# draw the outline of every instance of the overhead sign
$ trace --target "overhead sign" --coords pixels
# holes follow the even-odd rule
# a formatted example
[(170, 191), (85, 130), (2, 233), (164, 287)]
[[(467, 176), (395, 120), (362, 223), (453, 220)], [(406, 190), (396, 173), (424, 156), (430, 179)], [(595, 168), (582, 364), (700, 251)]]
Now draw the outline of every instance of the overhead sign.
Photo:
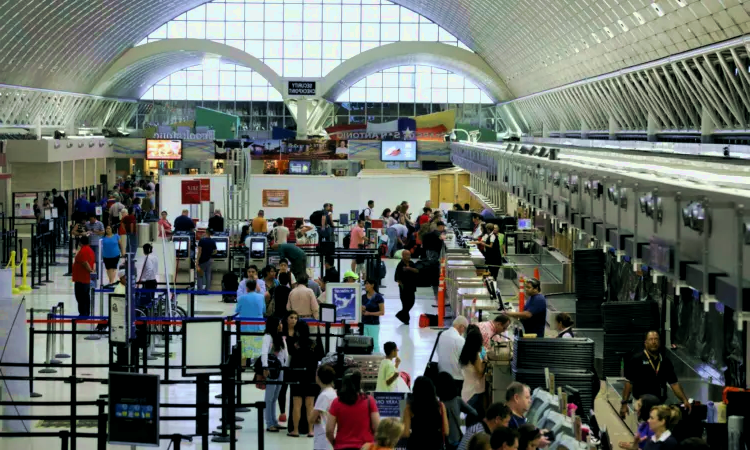
[(202, 201), (206, 201), (210, 202), (211, 198), (210, 179), (200, 179), (200, 200)]
[(288, 81), (288, 95), (309, 96), (316, 96), (316, 81)]
[(110, 372), (109, 377), (109, 404), (108, 425), (109, 443), (117, 445), (147, 446), (158, 447), (160, 443), (159, 438), (160, 379), (160, 375)]
[(401, 418), (405, 404), (405, 400), (406, 394), (397, 392), (373, 392), (373, 396), (375, 400), (377, 407), (381, 417)]
[(201, 184), (200, 180), (182, 180), (181, 189), (182, 204), (186, 205), (199, 204), (201, 203)]

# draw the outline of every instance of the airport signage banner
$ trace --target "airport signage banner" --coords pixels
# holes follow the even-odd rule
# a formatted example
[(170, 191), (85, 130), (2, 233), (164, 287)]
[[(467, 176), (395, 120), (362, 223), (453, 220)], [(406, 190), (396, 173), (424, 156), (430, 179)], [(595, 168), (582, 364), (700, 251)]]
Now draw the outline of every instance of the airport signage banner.
[(288, 95), (293, 96), (316, 96), (316, 81), (288, 81)]
[(182, 180), (181, 189), (181, 197), (183, 205), (201, 204), (201, 184), (200, 180)]
[(210, 202), (211, 198), (210, 179), (200, 179), (200, 200), (203, 201)]
[(289, 190), (262, 190), (262, 204), (264, 208), (272, 207), (276, 207), (285, 208), (289, 207)]

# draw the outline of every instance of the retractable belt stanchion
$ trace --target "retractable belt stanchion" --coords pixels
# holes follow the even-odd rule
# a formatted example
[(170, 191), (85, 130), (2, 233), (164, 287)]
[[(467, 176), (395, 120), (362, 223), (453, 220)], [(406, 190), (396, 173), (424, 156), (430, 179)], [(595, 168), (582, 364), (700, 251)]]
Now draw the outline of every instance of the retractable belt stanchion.
[[(59, 358), (63, 359), (70, 358), (70, 355), (66, 354), (64, 350), (65, 350), (64, 342), (65, 340), (65, 334), (63, 333), (64, 329), (64, 322), (60, 321), (60, 331), (61, 333), (59, 339), (60, 339), (59, 344), (59, 353), (55, 354), (55, 358)], [(58, 302), (57, 309), (59, 313), (59, 316), (64, 317), (65, 315), (64, 306), (63, 302)]]
[(34, 326), (35, 312), (34, 308), (30, 308), (30, 313), (29, 341), (28, 362), (29, 386), (29, 394), (30, 398), (38, 398), (42, 396), (41, 394), (34, 392), (34, 379), (33, 375), (35, 354), (34, 350), (35, 346), (35, 330)]
[(31, 251), (31, 289), (40, 289), (35, 280), (38, 262), (38, 253), (35, 246), (36, 240), (34, 234), (34, 227), (32, 224), (31, 229), (30, 245)]
[(74, 239), (70, 238), (68, 242), (68, 257), (67, 272), (63, 275), (66, 276), (72, 276), (73, 256)]
[(51, 364), (62, 364), (62, 361), (56, 359), (55, 353), (57, 345), (58, 325), (62, 328), (62, 322), (56, 319), (59, 315), (59, 310), (57, 304), (51, 308), (51, 317), (53, 321), (51, 329), (52, 330), (51, 343), (51, 355), (52, 359), (50, 361)]
[[(242, 404), (242, 373), (244, 370), (241, 363), (242, 359), (241, 327), (241, 321), (236, 318), (235, 321), (236, 345), (238, 350), (236, 353), (234, 363), (236, 367), (237, 391), (237, 404)], [(235, 409), (236, 412), (248, 412), (249, 408), (240, 406)], [(240, 417), (237, 419), (245, 420)]]
[(52, 343), (52, 332), (51, 334), (52, 326), (52, 314), (47, 312), (47, 318), (48, 322), (47, 325), (45, 365), (45, 367), (37, 372), (45, 374), (57, 373), (57, 370), (49, 366), (52, 362), (51, 363)]
[[(17, 288), (22, 292), (30, 292), (32, 289), (30, 285), (29, 287), (27, 275), (28, 277), (28, 249), (22, 249), (21, 272), (21, 285)], [(14, 254), (14, 266), (15, 264), (15, 251)]]
[(11, 294), (19, 294), (21, 291), (20, 287), (16, 289), (15, 277), (16, 279), (15, 251), (11, 251), (11, 259), (6, 267), (6, 269), (10, 268), (12, 272), (11, 273)]

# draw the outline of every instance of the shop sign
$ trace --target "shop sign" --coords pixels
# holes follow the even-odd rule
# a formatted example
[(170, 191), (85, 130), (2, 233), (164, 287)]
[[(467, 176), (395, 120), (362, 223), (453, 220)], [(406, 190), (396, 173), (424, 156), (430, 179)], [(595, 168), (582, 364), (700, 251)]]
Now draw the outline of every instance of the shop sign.
[(200, 179), (200, 199), (203, 203), (203, 201), (210, 202), (211, 198), (210, 179)]
[(199, 204), (201, 203), (201, 184), (200, 180), (182, 180), (181, 188), (181, 192), (182, 204), (186, 205)]

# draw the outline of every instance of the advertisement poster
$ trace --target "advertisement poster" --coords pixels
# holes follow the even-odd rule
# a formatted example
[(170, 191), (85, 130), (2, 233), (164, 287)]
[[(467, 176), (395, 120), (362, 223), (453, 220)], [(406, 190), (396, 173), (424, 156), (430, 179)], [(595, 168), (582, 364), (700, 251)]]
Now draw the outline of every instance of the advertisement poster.
[(203, 201), (211, 201), (210, 179), (200, 179), (200, 200)]
[(262, 203), (263, 207), (281, 207), (285, 208), (289, 206), (289, 190), (262, 190)]
[(381, 418), (388, 417), (397, 418), (401, 418), (405, 404), (405, 400), (406, 394), (399, 392), (374, 392), (372, 394), (378, 408)]
[(336, 306), (337, 321), (344, 320), (347, 322), (354, 322), (359, 323), (361, 319), (361, 286), (356, 283), (328, 283), (326, 293), (326, 302)]
[(169, 161), (182, 160), (182, 140), (169, 140), (147, 139), (146, 142), (146, 160), (165, 161)]
[(201, 200), (201, 184), (200, 180), (182, 180), (181, 188), (182, 204), (187, 205), (196, 204), (200, 204)]
[(14, 193), (15, 208), (14, 209), (15, 213), (15, 217), (20, 218), (34, 218), (34, 203), (37, 198), (37, 193)]
[[(319, 139), (313, 140), (261, 141), (253, 142), (251, 156), (253, 159), (314, 160), (324, 160), (347, 159), (348, 155), (347, 142), (338, 143), (332, 140)], [(343, 148), (337, 148), (339, 144)]]

